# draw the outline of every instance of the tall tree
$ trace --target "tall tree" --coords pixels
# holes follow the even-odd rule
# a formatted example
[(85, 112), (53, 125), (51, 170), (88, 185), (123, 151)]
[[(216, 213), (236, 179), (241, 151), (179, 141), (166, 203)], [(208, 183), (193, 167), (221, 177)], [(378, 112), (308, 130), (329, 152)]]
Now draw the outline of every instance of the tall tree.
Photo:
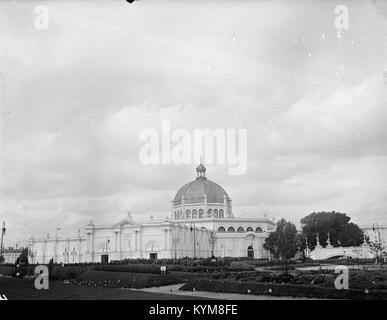
[(211, 251), (211, 258), (215, 257), (214, 256), (214, 251), (217, 238), (216, 237), (216, 232), (214, 228), (213, 230), (211, 230), (209, 234), (208, 239), (210, 245)]
[(28, 248), (24, 248), (21, 252), (18, 258), (19, 265), (20, 264), (28, 265)]
[(350, 217), (343, 213), (333, 211), (331, 212), (314, 212), (301, 219), (303, 236), (307, 238), (309, 247), (314, 249), (316, 245), (316, 235), (319, 234), (320, 244), (324, 246), (327, 244), (328, 234), (329, 232), (330, 244), (333, 246), (341, 246), (345, 247), (350, 246), (357, 246), (361, 245), (364, 239), (364, 232), (355, 224), (350, 222)]
[(297, 250), (297, 231), (296, 227), (292, 222), (288, 222), (284, 219), (277, 222), (276, 230), (268, 235), (270, 236), (265, 239), (264, 248), (270, 251), (276, 259), (288, 259), (294, 257)]

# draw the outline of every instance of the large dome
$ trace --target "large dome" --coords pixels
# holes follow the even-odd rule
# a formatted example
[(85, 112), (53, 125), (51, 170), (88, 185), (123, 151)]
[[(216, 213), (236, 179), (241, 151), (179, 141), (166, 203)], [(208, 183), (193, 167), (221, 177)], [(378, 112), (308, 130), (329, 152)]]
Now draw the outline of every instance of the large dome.
[(173, 201), (175, 206), (182, 205), (182, 198), (184, 195), (184, 204), (205, 203), (205, 194), (207, 197), (207, 203), (224, 203), (224, 197), (226, 197), (226, 200), (230, 200), (229, 196), (223, 188), (214, 182), (206, 178), (205, 173), (206, 169), (202, 164), (196, 168), (198, 176), (195, 180), (188, 183), (181, 187), (176, 194)]
[(204, 198), (206, 194), (207, 197), (207, 203), (224, 203), (224, 196), (226, 196), (226, 200), (230, 200), (225, 190), (220, 186), (214, 182), (210, 180), (201, 178), (197, 178), (197, 179), (182, 186), (176, 194), (174, 201), (174, 205), (180, 205), (182, 201), (182, 196), (184, 196), (185, 204), (196, 203), (204, 203)]

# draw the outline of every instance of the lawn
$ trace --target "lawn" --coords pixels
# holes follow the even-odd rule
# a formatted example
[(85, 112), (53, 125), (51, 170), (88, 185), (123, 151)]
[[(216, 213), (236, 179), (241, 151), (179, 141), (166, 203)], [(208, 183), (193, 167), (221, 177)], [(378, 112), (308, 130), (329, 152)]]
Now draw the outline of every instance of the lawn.
[(70, 284), (57, 281), (50, 281), (50, 290), (36, 290), (32, 279), (21, 279), (4, 277), (0, 277), (0, 295), (5, 295), (10, 300), (185, 300), (198, 299), (197, 297), (179, 296), (166, 294), (143, 292), (139, 291), (123, 290), (119, 288), (110, 288), (99, 286), (93, 286)]
[(90, 270), (82, 274), (76, 278), (69, 281), (79, 284), (93, 285), (117, 288), (136, 288), (138, 289), (150, 287), (157, 287), (187, 282), (189, 279), (202, 278), (202, 274), (194, 274), (178, 273), (162, 275), (160, 274), (138, 273), (123, 272), (101, 271)]

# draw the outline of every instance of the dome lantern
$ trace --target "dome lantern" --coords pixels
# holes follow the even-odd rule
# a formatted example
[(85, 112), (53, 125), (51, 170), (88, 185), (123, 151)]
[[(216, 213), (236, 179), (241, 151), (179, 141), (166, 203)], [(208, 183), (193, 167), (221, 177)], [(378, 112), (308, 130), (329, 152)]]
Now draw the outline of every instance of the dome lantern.
[(206, 179), (206, 170), (205, 166), (201, 163), (200, 164), (196, 169), (197, 175), (197, 179)]

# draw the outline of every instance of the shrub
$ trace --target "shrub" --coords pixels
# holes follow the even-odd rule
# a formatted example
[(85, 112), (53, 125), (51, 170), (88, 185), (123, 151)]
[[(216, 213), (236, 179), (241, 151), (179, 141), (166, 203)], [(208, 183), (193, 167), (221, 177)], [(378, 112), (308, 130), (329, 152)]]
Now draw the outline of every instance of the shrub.
[(254, 265), (253, 265), (247, 261), (233, 261), (227, 269), (229, 270), (236, 271), (254, 270)]

